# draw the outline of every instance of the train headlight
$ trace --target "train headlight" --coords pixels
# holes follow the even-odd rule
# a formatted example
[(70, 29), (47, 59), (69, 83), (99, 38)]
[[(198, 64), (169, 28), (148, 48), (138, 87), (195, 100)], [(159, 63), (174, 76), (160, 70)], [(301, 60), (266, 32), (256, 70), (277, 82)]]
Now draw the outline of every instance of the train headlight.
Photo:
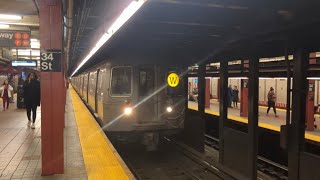
[(130, 107), (126, 107), (124, 110), (124, 114), (128, 116), (132, 114), (133, 109)]
[(170, 113), (173, 111), (172, 107), (168, 106), (166, 109), (167, 112)]

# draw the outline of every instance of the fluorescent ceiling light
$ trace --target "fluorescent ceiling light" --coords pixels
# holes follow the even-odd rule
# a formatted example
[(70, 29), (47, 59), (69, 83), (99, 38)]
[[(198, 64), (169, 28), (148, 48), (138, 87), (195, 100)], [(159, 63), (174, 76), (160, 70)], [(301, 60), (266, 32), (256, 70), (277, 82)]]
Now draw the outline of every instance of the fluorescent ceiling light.
[(30, 51), (32, 50), (19, 49), (17, 52), (18, 54), (16, 55), (21, 56), (40, 56), (40, 50), (34, 50)]
[(32, 40), (30, 44), (32, 49), (36, 48), (40, 48), (40, 42), (33, 41)]
[(0, 14), (0, 19), (16, 20), (18, 20), (22, 19), (22, 17), (17, 15), (10, 15), (4, 14)]
[(101, 47), (103, 45), (121, 28), (123, 24), (129, 20), (142, 6), (147, 0), (135, 0), (137, 1), (132, 1), (124, 10), (121, 14), (111, 26), (109, 27), (107, 32), (103, 34), (96, 44), (91, 50), (87, 56), (83, 59), (76, 69), (72, 74), (71, 77), (91, 58)]
[(0, 24), (17, 25), (15, 26), (30, 26), (39, 27), (39, 24), (37, 23), (28, 23), (14, 22), (0, 21)]
[(10, 28), (10, 25), (4, 24), (0, 24), (0, 28), (3, 29)]

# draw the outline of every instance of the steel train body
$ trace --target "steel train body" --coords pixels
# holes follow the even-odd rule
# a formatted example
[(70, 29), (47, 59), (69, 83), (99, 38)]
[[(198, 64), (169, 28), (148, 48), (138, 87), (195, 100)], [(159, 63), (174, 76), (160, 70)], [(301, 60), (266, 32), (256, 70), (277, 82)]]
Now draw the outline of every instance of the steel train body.
[(167, 79), (168, 73), (172, 72), (181, 73), (181, 69), (171, 69), (165, 66), (147, 65), (122, 65), (105, 62), (78, 75), (72, 78), (71, 83), (80, 96), (97, 118), (104, 131), (110, 134), (116, 134), (136, 132), (150, 132), (173, 133), (179, 132), (184, 127), (185, 95), (183, 84), (181, 80), (178, 86), (174, 88), (167, 86)]
[[(275, 94), (277, 98), (276, 100), (277, 104), (281, 107), (284, 107), (286, 103), (287, 83), (287, 79), (285, 78), (260, 78), (259, 81), (259, 103), (262, 104), (266, 104), (267, 102), (267, 95), (271, 86), (275, 89)], [(219, 78), (213, 77), (207, 78), (210, 79), (210, 93), (214, 99), (217, 99), (219, 95)], [(241, 78), (229, 78), (228, 83), (228, 85), (231, 85), (232, 87), (237, 86), (239, 90), (239, 96), (241, 96)], [(320, 104), (320, 84), (319, 80), (315, 80), (315, 97), (314, 101), (315, 105), (316, 105)], [(197, 86), (197, 78), (191, 77), (190, 77), (188, 81), (191, 86), (189, 89), (189, 91), (193, 88)], [(291, 81), (291, 86), (292, 84), (292, 79)]]

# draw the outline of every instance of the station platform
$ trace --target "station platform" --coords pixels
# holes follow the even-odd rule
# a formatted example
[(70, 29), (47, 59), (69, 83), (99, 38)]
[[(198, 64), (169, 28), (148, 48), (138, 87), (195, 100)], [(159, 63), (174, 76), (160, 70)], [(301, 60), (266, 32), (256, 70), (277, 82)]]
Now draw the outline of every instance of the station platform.
[(11, 103), (7, 111), (2, 111), (2, 102), (0, 106), (1, 110), (0, 115), (0, 180), (7, 179), (98, 179), (134, 179), (134, 177), (111, 144), (85, 106), (74, 90), (70, 88), (67, 93), (67, 100), (65, 118), (64, 141), (64, 174), (48, 176), (41, 176), (41, 107), (37, 111), (36, 129), (31, 129), (27, 127), (27, 119), (25, 109), (16, 109), (16, 104)]
[[(267, 108), (268, 107), (263, 106), (259, 106), (259, 127), (267, 129), (274, 131), (280, 132), (280, 127), (281, 125), (285, 125), (286, 121), (286, 110), (277, 108), (277, 113), (278, 117), (274, 117), (273, 109), (270, 109), (268, 117), (266, 114)], [(245, 117), (241, 117), (240, 114), (240, 105), (242, 105), (238, 103), (238, 107), (228, 108), (228, 119), (243, 123), (248, 123), (248, 119)], [(312, 141), (319, 142), (320, 142), (320, 117), (319, 115), (315, 115), (316, 119), (318, 119), (315, 123), (319, 127), (312, 131), (306, 131), (305, 134), (305, 138)], [(215, 100), (211, 100), (210, 103), (210, 108), (205, 108), (205, 112), (212, 115), (219, 116), (219, 103)], [(194, 110), (198, 110), (198, 106), (197, 102), (189, 101), (188, 104), (188, 108)]]

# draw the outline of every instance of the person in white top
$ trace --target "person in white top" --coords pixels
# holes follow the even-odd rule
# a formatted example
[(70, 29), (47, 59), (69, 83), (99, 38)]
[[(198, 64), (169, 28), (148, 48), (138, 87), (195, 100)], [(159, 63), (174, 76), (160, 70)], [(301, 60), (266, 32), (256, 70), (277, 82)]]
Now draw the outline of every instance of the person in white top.
[[(12, 85), (11, 87), (8, 83), (8, 80), (5, 80), (3, 84), (2, 84), (0, 88), (1, 94), (1, 96), (3, 100), (3, 111), (4, 111), (9, 108), (9, 101), (12, 95), (11, 94), (12, 89), (13, 91)], [(5, 106), (6, 105), (8, 106)]]

